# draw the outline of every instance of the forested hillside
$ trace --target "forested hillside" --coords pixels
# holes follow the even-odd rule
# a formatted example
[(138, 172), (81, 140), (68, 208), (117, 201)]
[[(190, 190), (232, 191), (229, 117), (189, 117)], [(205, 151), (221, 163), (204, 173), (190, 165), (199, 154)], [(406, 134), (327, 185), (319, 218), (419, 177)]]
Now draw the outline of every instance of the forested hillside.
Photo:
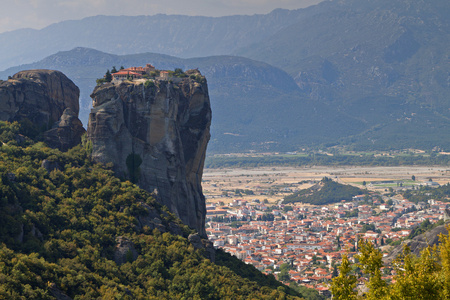
[(317, 205), (323, 205), (335, 203), (345, 200), (349, 201), (352, 200), (352, 197), (357, 195), (366, 193), (366, 191), (350, 185), (346, 185), (336, 182), (329, 178), (324, 177), (321, 182), (307, 189), (301, 190), (285, 197), (283, 203), (292, 203), (299, 202), (312, 204)]
[[(0, 299), (54, 299), (59, 296), (80, 299), (108, 298), (137, 299), (176, 299), (277, 298), (296, 294), (271, 277), (267, 277), (253, 269), (240, 276), (229, 268), (242, 269), (240, 265), (220, 266), (205, 258), (206, 251), (188, 242), (187, 236), (193, 232), (153, 199), (151, 195), (129, 182), (117, 179), (108, 168), (91, 162), (89, 158), (89, 142), (74, 148), (65, 153), (49, 148), (41, 142), (35, 142), (27, 137), (32, 128), (24, 124), (0, 122), (0, 216)], [(222, 254), (221, 265), (227, 265)]]

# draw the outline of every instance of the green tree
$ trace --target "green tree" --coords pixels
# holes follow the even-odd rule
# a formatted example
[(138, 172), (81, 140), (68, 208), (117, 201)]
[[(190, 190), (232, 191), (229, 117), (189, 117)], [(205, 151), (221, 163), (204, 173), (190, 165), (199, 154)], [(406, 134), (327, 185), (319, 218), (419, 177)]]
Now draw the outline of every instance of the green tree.
[(278, 274), (278, 280), (282, 281), (286, 281), (290, 280), (289, 269), (289, 264), (285, 263), (280, 266), (280, 272)]
[(335, 266), (334, 264), (333, 269), (331, 276), (332, 274), (332, 278), (334, 278), (338, 276), (339, 274), (338, 269), (336, 264)]
[[(421, 299), (425, 300), (444, 299), (450, 299), (450, 239), (448, 235), (439, 235), (440, 244), (439, 247), (434, 246), (423, 249), (418, 257), (412, 254), (408, 246), (405, 246), (402, 253), (393, 261), (392, 266), (396, 274), (393, 279), (393, 283), (389, 285), (381, 277), (382, 256), (380, 251), (374, 248), (373, 244), (367, 241), (361, 240), (359, 246), (360, 253), (354, 257), (359, 261), (357, 265), (368, 279), (367, 287), (369, 288), (368, 292), (363, 299)], [(343, 262), (340, 268), (341, 272), (339, 276), (333, 278), (331, 288), (333, 295), (337, 299), (355, 299), (354, 294), (349, 294), (354, 290), (356, 279), (348, 276), (352, 268), (348, 264), (347, 258), (343, 256)], [(385, 269), (384, 274), (390, 274), (389, 270)], [(355, 280), (348, 280), (348, 278)]]
[(347, 255), (343, 255), (342, 259), (342, 263), (339, 268), (339, 275), (332, 279), (331, 287), (331, 291), (334, 299), (341, 300), (346, 300), (357, 299), (356, 284), (357, 280), (356, 276), (351, 274), (351, 269), (349, 261)]
[[(440, 279), (442, 283), (442, 288), (441, 295), (442, 299), (450, 299), (450, 235), (445, 235), (441, 234), (439, 237), (440, 242), (439, 251), (439, 255), (441, 263), (442, 269), (440, 276)], [(450, 225), (447, 225), (447, 231), (450, 232)]]
[(394, 278), (395, 282), (390, 288), (389, 294), (392, 299), (448, 299), (448, 297), (440, 298), (441, 283), (438, 277), (438, 272), (440, 268), (437, 255), (436, 247), (426, 247), (421, 253), (420, 257), (416, 257), (412, 255), (408, 246), (404, 246), (403, 252), (394, 262), (396, 274)]
[(110, 69), (108, 69), (105, 75), (105, 77), (104, 77), (106, 82), (111, 82), (112, 80), (112, 76), (109, 70)]
[(359, 254), (354, 257), (359, 261), (359, 266), (365, 274), (369, 277), (369, 281), (367, 285), (369, 289), (369, 291), (367, 295), (367, 299), (382, 299), (387, 293), (387, 285), (385, 281), (381, 277), (381, 267), (383, 266), (382, 259), (382, 252), (375, 248), (373, 244), (369, 241), (363, 239), (359, 241), (358, 249), (359, 247)]

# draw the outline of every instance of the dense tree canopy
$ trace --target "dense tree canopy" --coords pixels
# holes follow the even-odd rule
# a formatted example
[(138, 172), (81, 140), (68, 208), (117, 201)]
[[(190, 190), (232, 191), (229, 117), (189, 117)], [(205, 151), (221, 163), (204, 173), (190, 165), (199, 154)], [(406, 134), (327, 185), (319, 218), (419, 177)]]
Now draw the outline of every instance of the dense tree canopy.
[[(0, 122), (0, 225), (0, 299), (55, 299), (55, 295), (61, 293), (76, 299), (184, 299), (242, 299), (257, 298), (280, 299), (296, 293), (254, 269), (248, 270), (242, 262), (227, 263), (228, 254), (219, 255), (218, 264), (212, 263), (190, 244), (186, 238), (192, 231), (164, 207), (158, 204), (148, 192), (140, 189), (129, 181), (120, 181), (107, 167), (91, 162), (85, 147), (80, 145), (65, 153), (49, 148), (44, 143), (36, 143), (24, 136), (20, 124)], [(124, 237), (133, 245), (138, 255), (134, 257), (130, 250), (126, 254), (126, 263), (120, 264), (114, 262), (118, 237)], [(160, 226), (153, 228), (142, 224), (140, 218), (148, 215), (150, 210), (157, 213)], [(238, 276), (233, 269), (247, 270)], [(172, 228), (178, 228), (179, 235), (171, 234)]]

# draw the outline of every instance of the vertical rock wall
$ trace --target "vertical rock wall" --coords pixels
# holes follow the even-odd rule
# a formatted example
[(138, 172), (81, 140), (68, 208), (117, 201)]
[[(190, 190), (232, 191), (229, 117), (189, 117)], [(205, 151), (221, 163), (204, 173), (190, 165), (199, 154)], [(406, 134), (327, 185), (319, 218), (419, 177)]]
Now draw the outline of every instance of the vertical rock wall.
[(65, 151), (73, 147), (81, 142), (81, 137), (85, 131), (80, 120), (78, 119), (79, 105), (79, 88), (68, 78), (63, 73), (53, 70), (41, 70), (28, 70), (19, 72), (6, 81), (0, 81), (0, 120), (12, 122), (16, 121), (20, 122), (29, 127), (29, 132), (35, 135), (42, 134), (44, 140), (49, 146)]
[(210, 136), (211, 112), (210, 103), (206, 81), (196, 69), (185, 72), (193, 76), (182, 79), (175, 78), (174, 82), (161, 80), (133, 82), (124, 82), (116, 85), (109, 83), (97, 87), (92, 94), (93, 108), (89, 117), (88, 138), (92, 144), (92, 157), (96, 162), (112, 163), (117, 176), (131, 180), (150, 192), (154, 192), (159, 202), (165, 205), (185, 223), (199, 232), (201, 236), (206, 237), (205, 226), (205, 199), (202, 192), (201, 182), (206, 149)]

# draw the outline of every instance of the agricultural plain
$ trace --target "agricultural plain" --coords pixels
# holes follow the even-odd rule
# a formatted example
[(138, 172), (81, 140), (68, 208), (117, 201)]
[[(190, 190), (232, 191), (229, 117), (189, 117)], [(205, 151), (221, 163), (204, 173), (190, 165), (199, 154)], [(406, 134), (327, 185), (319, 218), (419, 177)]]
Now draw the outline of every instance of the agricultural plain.
[[(205, 169), (203, 177), (203, 191), (208, 202), (219, 203), (229, 203), (236, 199), (251, 201), (255, 199), (262, 201), (266, 200), (270, 203), (275, 203), (281, 200), (287, 195), (296, 190), (307, 188), (319, 181), (324, 177), (328, 177), (341, 183), (354, 185), (362, 188), (364, 182), (367, 189), (380, 192), (386, 191), (390, 188), (399, 189), (410, 188), (415, 185), (421, 185), (431, 180), (440, 184), (450, 183), (450, 167), (442, 166), (427, 166), (375, 167), (325, 167), (319, 166), (317, 167), (273, 167)], [(413, 175), (415, 180), (412, 180)]]

